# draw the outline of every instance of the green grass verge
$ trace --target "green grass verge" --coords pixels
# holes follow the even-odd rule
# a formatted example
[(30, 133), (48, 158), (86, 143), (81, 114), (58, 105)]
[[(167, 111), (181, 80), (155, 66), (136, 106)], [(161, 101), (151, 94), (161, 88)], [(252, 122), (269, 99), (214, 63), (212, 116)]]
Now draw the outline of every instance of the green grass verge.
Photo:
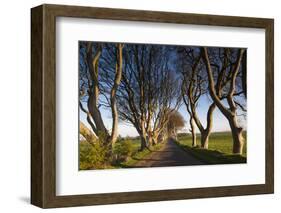
[[(200, 148), (200, 135), (197, 136), (197, 142), (199, 146), (195, 147), (192, 147), (192, 138), (190, 135), (186, 136), (180, 136), (178, 139), (177, 144), (190, 154), (192, 155), (203, 162), (207, 164), (225, 164), (242, 163), (246, 163), (247, 161), (246, 155), (247, 151), (247, 144), (245, 139), (245, 144), (243, 150), (243, 154), (241, 155), (236, 155), (232, 154), (232, 137), (230, 132), (222, 132), (220, 133), (212, 133), (209, 139), (209, 148), (208, 150)], [(246, 133), (244, 133), (244, 138), (246, 138)]]

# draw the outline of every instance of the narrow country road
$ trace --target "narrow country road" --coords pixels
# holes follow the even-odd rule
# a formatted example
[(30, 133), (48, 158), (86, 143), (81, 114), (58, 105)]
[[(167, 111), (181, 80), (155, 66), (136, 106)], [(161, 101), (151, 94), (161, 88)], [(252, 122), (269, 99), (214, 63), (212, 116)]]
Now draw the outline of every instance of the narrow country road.
[(165, 145), (161, 149), (157, 151), (153, 151), (147, 156), (136, 164), (135, 167), (154, 167), (173, 166), (177, 166), (198, 165), (203, 165), (204, 163), (195, 158), (186, 152), (176, 144), (175, 143), (172, 139), (169, 139)]

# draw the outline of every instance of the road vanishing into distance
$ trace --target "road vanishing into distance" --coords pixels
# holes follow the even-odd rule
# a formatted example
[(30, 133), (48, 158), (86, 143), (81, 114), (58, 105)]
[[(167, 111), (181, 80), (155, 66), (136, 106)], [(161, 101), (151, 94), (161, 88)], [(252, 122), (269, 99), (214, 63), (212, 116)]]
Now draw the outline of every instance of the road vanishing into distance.
[(181, 166), (198, 165), (202, 165), (206, 164), (202, 162), (191, 155), (185, 151), (175, 143), (173, 139), (168, 139), (167, 143), (159, 150), (155, 151), (153, 151), (147, 156), (143, 159), (142, 159), (133, 167), (154, 167)]

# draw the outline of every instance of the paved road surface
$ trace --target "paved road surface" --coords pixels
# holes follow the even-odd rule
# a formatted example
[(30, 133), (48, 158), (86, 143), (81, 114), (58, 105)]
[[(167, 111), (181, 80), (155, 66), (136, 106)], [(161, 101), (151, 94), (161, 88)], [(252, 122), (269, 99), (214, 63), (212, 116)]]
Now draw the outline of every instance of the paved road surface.
[(204, 163), (195, 158), (189, 154), (181, 148), (171, 139), (169, 139), (167, 143), (164, 146), (164, 147), (157, 151), (154, 151), (143, 159), (138, 162), (135, 166), (138, 167), (155, 167), (172, 166), (203, 165)]

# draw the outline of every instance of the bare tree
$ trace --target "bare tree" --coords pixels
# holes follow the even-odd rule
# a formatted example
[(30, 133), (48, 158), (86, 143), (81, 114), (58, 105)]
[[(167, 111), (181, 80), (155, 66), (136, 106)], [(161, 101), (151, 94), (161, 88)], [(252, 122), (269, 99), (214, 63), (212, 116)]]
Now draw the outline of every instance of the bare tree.
[(195, 47), (189, 48), (181, 48), (180, 52), (184, 54), (182, 61), (183, 65), (182, 66), (181, 73), (183, 77), (182, 84), (182, 94), (183, 100), (186, 106), (190, 119), (190, 124), (192, 136), (192, 145), (196, 147), (196, 136), (194, 122), (199, 130), (201, 134), (201, 147), (207, 149), (208, 149), (209, 139), (213, 124), (213, 113), (216, 107), (215, 103), (211, 103), (208, 109), (207, 116), (207, 123), (206, 127), (204, 127), (198, 115), (197, 111), (197, 107), (200, 97), (205, 94), (207, 89), (206, 79), (203, 72), (202, 55), (199, 48)]
[[(209, 88), (210, 95), (212, 99), (216, 105), (227, 119), (230, 125), (231, 130), (233, 139), (233, 154), (242, 154), (244, 142), (244, 139), (242, 134), (243, 128), (238, 124), (237, 117), (237, 108), (244, 108), (239, 102), (235, 100), (235, 96), (244, 93), (244, 91), (237, 91), (239, 83), (237, 82), (238, 76), (242, 71), (242, 60), (245, 49), (232, 50), (224, 47), (223, 55), (222, 59), (223, 63), (218, 62), (220, 55), (210, 54), (212, 57), (212, 62), (211, 60), (208, 51), (208, 48), (205, 47), (200, 50), (202, 51), (205, 64), (208, 76)], [(217, 78), (217, 85), (221, 85), (218, 90), (215, 85), (214, 68), (220, 73)], [(222, 101), (222, 97), (225, 97), (227, 101), (227, 106)]]
[(111, 137), (110, 139), (112, 143), (115, 143), (117, 139), (118, 135), (118, 116), (117, 103), (116, 96), (117, 90), (121, 82), (122, 73), (123, 57), (123, 52), (122, 54), (123, 48), (123, 44), (118, 44), (118, 46), (116, 68), (115, 76), (113, 85), (111, 89), (110, 96), (110, 102), (112, 114), (113, 123), (112, 124), (112, 130)]
[(169, 65), (169, 52), (165, 46), (143, 45), (136, 44), (132, 45), (127, 45), (124, 49), (124, 69), (121, 82), (118, 99), (118, 108), (121, 119), (134, 125), (140, 136), (141, 140), (141, 149), (148, 148), (149, 146), (157, 143), (159, 135), (163, 130), (168, 120), (171, 109), (173, 110), (179, 106), (179, 101), (174, 101), (178, 91), (178, 84), (173, 74), (173, 70), (170, 70)]
[[(87, 120), (97, 137), (102, 133), (106, 139), (106, 143), (111, 145), (115, 143), (118, 135), (118, 113), (117, 108), (116, 93), (121, 81), (123, 60), (123, 44), (118, 44), (113, 48), (115, 51), (112, 57), (113, 57), (114, 64), (112, 67), (112, 63), (105, 63), (108, 61), (103, 61), (103, 67), (106, 67), (113, 77), (112, 81), (106, 83), (110, 84), (109, 88), (106, 92), (104, 82), (105, 81), (101, 81), (101, 76), (100, 72), (101, 68), (101, 59), (104, 53), (107, 58), (110, 53), (103, 45), (99, 43), (95, 44), (92, 42), (81, 42), (80, 47), (80, 108), (87, 116)], [(105, 126), (100, 109), (100, 108), (104, 101), (102, 101), (101, 94), (110, 108), (111, 108), (112, 116), (112, 128), (111, 133)], [(82, 101), (86, 102), (87, 108), (83, 105)]]
[(192, 146), (195, 147), (197, 146), (196, 131), (196, 126), (192, 112), (191, 112), (189, 100), (186, 96), (186, 92), (184, 86), (185, 88), (184, 84), (185, 84), (183, 81), (182, 86), (182, 93), (183, 101), (186, 107), (187, 111), (189, 115), (189, 120), (190, 130), (192, 137)]

